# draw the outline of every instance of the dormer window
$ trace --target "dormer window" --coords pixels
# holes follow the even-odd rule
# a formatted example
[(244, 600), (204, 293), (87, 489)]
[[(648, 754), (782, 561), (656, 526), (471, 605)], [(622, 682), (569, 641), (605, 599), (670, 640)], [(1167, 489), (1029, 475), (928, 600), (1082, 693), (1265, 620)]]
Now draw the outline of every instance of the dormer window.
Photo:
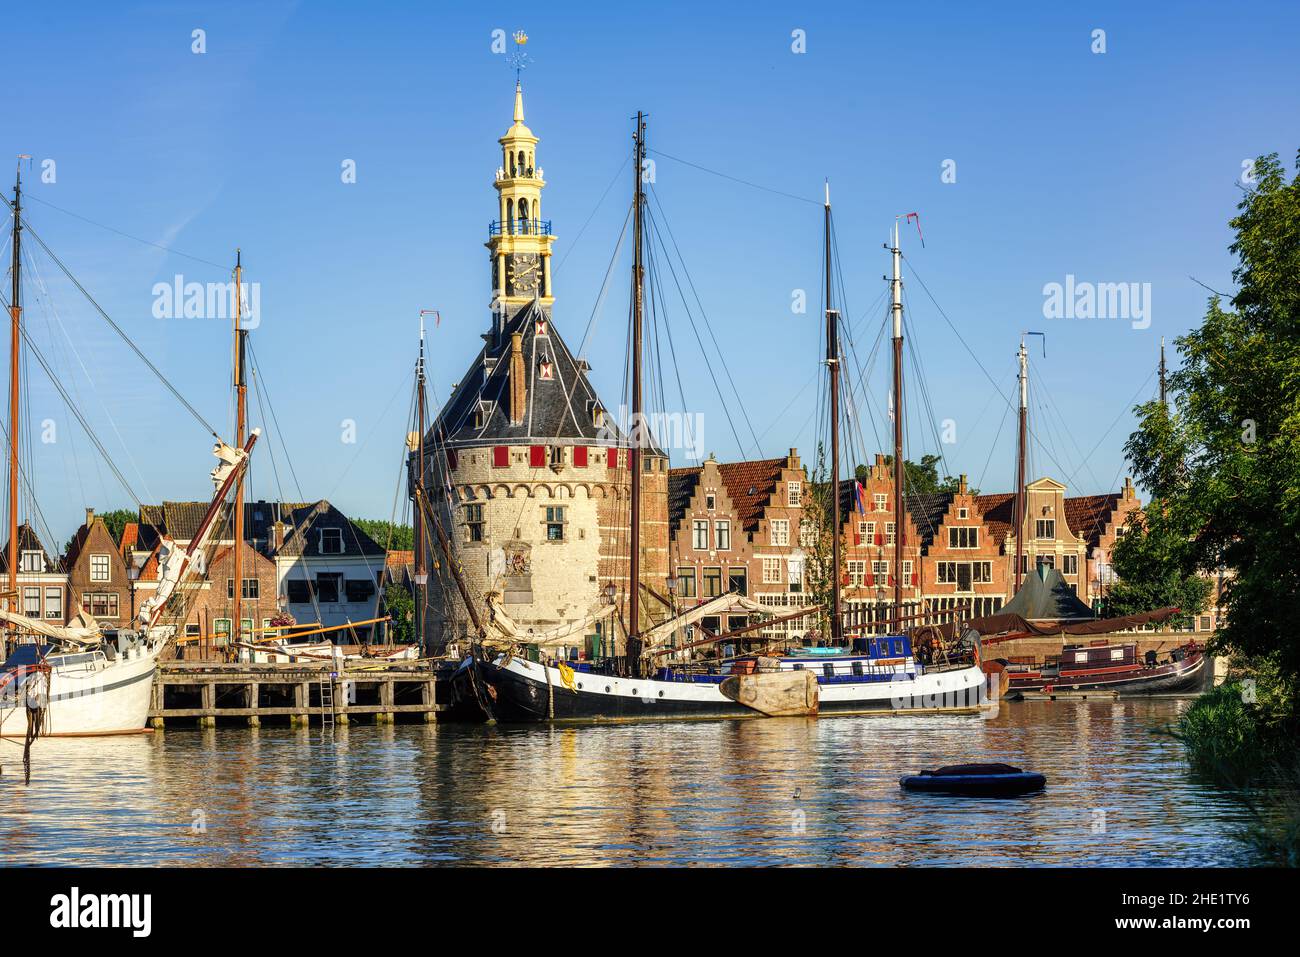
[(42, 552), (38, 550), (26, 550), (21, 553), (20, 564), (21, 571), (32, 573), (41, 573), (45, 572), (45, 560)]
[(535, 336), (542, 337), (549, 336), (548, 320), (544, 318), (538, 318), (535, 322)]
[(342, 554), (344, 550), (342, 528), (321, 528), (320, 554)]
[(538, 376), (540, 380), (552, 380), (554, 377), (554, 365), (549, 355), (544, 354), (539, 358), (538, 367)]
[(477, 405), (474, 420), (474, 427), (480, 429), (484, 428), (490, 419), (494, 408), (494, 402), (480, 400)]

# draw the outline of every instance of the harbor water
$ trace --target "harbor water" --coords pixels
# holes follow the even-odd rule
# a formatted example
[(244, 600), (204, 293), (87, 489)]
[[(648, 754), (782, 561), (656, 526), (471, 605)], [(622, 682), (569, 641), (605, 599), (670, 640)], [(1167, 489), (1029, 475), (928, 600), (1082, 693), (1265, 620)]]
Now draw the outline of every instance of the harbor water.
[[(820, 718), (572, 726), (356, 725), (334, 729), (247, 728), (183, 729), (123, 738), (45, 739), (35, 743), (31, 785), (22, 784), (21, 749), (0, 741), (0, 851), (6, 864), (251, 865), (763, 865), (1212, 866), (1250, 863), (1233, 835), (1246, 824), (1246, 810), (1229, 795), (1190, 775), (1179, 744), (1163, 732), (1190, 702), (1179, 698), (1003, 703), (994, 717)], [(898, 777), (927, 768), (966, 761), (1003, 761), (1047, 774), (1046, 792), (1009, 801), (901, 792)]]

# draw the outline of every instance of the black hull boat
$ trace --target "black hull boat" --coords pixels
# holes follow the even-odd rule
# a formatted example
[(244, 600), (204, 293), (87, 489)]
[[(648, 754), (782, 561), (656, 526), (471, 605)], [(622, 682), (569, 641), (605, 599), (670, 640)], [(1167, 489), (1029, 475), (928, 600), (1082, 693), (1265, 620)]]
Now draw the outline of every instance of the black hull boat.
[(1009, 678), (1009, 694), (1102, 691), (1126, 695), (1193, 694), (1203, 690), (1211, 672), (1201, 648), (1194, 643), (1175, 649), (1165, 661), (1159, 661), (1153, 651), (1139, 659), (1134, 642), (1122, 645), (1065, 646), (1058, 664), (1039, 667), (1010, 664), (1006, 667)]
[[(739, 660), (727, 672), (703, 673), (677, 668), (659, 668), (652, 677), (633, 678), (584, 662), (541, 663), (504, 655), (491, 662), (479, 661), (478, 668), (497, 720), (508, 722), (745, 718), (764, 716), (761, 709), (728, 696), (724, 683), (730, 678), (753, 673), (753, 661)], [(884, 636), (868, 639), (868, 653), (772, 658), (780, 672), (807, 671), (817, 677), (817, 714), (903, 715), (921, 713), (976, 713), (986, 703), (984, 672), (978, 664), (965, 663), (943, 668), (922, 665), (914, 658), (907, 636)]]

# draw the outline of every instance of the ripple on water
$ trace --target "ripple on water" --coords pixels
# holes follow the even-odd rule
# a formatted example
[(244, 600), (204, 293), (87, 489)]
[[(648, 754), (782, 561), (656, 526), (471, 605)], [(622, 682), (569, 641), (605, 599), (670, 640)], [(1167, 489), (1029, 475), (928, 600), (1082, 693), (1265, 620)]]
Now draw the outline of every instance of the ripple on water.
[[(1004, 703), (996, 717), (831, 718), (564, 727), (405, 726), (339, 728), (331, 738), (314, 729), (175, 730), (151, 736), (38, 742), (31, 786), (20, 783), (21, 759), (11, 752), (1, 777), (4, 860), (12, 864), (378, 865), (485, 864), (602, 866), (612, 864), (751, 865), (1226, 865), (1244, 862), (1233, 836), (1246, 814), (1230, 796), (1189, 778), (1178, 743), (1158, 732), (1178, 717), (1183, 701), (1136, 701)], [(897, 778), (927, 767), (973, 760), (1004, 761), (1044, 772), (1050, 781), (1046, 793), (1012, 801), (910, 794), (899, 789)]]

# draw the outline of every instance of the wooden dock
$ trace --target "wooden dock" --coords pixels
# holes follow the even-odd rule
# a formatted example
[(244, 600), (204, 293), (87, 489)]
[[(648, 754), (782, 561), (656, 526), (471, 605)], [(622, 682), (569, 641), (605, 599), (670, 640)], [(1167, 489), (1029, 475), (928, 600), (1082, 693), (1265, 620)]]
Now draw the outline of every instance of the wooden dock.
[(215, 726), (220, 722), (259, 726), (265, 721), (300, 726), (316, 723), (323, 726), (344, 725), (360, 720), (387, 723), (403, 720), (434, 721), (447, 706), (439, 701), (436, 670), (427, 664), (411, 662), (347, 662), (341, 670), (336, 663), (232, 663), (176, 660), (160, 662), (154, 685), (149, 724), (156, 729), (177, 725)]

